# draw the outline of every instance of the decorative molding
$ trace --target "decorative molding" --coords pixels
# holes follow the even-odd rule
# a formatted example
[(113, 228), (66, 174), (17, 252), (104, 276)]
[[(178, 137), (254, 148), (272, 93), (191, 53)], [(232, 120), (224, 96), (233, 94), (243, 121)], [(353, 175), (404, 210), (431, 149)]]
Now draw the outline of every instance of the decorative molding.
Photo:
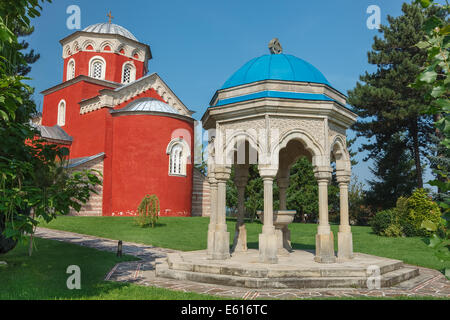
[(178, 98), (172, 91), (156, 73), (155, 73), (139, 79), (131, 83), (118, 88), (114, 90), (107, 89), (100, 90), (100, 95), (96, 97), (80, 102), (80, 114), (84, 114), (90, 112), (103, 108), (113, 108), (120, 104), (121, 104), (150, 89), (154, 89), (167, 103), (178, 111), (183, 115), (191, 117), (192, 113)]

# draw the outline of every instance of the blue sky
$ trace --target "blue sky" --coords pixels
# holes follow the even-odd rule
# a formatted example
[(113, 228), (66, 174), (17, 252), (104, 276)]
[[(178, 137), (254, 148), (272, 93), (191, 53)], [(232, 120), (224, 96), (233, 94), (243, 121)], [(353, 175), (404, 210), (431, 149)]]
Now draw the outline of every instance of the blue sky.
[[(126, 28), (134, 34), (139, 41), (150, 45), (153, 57), (149, 64), (149, 73), (157, 72), (191, 110), (196, 111), (195, 118), (200, 120), (214, 93), (239, 67), (252, 58), (268, 53), (267, 44), (273, 37), (279, 38), (285, 52), (302, 58), (318, 68), (335, 88), (344, 93), (355, 86), (360, 74), (375, 70), (367, 61), (367, 54), (378, 31), (368, 29), (366, 23), (370, 15), (366, 11), (371, 4), (381, 8), (381, 23), (385, 24), (387, 15), (398, 16), (401, 12), (402, 0), (323, 0), (317, 1), (295, 0), (282, 0), (276, 1), (260, 0), (250, 1), (238, 0), (216, 1), (156, 1), (140, 0), (118, 1), (103, 0), (87, 1), (53, 0), (53, 4), (45, 4), (42, 16), (32, 21), (37, 31), (27, 39), (31, 47), (41, 54), (41, 59), (35, 64), (29, 76), (34, 79), (29, 83), (36, 88), (35, 100), (42, 106), (42, 96), (38, 92), (62, 82), (62, 49), (58, 41), (75, 31), (67, 28), (66, 21), (69, 16), (66, 12), (68, 6), (75, 4), (81, 8), (81, 28), (100, 22), (107, 22), (107, 13), (111, 10), (114, 17), (113, 22)], [(352, 171), (363, 181), (371, 176), (367, 166), (371, 163), (362, 162), (363, 154), (357, 156), (359, 163)], [(349, 132), (349, 137), (353, 137), (355, 133)]]

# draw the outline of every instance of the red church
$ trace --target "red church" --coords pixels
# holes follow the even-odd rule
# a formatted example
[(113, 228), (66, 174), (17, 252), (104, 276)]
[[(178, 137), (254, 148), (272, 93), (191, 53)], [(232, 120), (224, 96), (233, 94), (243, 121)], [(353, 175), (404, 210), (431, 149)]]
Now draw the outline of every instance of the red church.
[[(103, 175), (103, 185), (79, 214), (85, 215), (126, 216), (136, 215), (139, 203), (146, 194), (156, 194), (160, 201), (160, 216), (191, 216), (193, 212), (193, 177), (194, 127), (193, 112), (187, 108), (157, 73), (148, 73), (148, 63), (152, 56), (150, 47), (139, 40), (125, 28), (109, 22), (92, 25), (81, 31), (77, 31), (61, 40), (64, 63), (62, 82), (42, 92), (44, 96), (42, 116), (39, 125), (42, 137), (50, 141), (67, 146), (70, 150), (69, 167), (77, 170), (90, 168), (99, 170)], [(202, 185), (202, 177), (195, 179)]]

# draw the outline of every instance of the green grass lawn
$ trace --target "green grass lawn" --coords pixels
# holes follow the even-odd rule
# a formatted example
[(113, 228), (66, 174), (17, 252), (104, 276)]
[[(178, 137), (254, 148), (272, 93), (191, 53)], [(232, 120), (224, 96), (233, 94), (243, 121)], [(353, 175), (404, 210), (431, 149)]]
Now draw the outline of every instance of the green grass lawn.
[[(148, 244), (161, 247), (187, 251), (205, 249), (209, 219), (200, 217), (185, 218), (171, 217), (160, 217), (158, 225), (154, 228), (141, 228), (134, 225), (133, 218), (125, 217), (75, 217), (65, 216), (60, 217), (48, 224), (43, 223), (39, 226), (50, 228), (103, 237), (113, 239)], [(426, 239), (418, 237), (404, 238), (393, 238), (381, 237), (373, 234), (370, 227), (358, 227), (352, 227), (353, 235), (354, 251), (401, 260), (409, 264), (441, 270), (450, 266), (439, 260), (427, 245)], [(315, 245), (315, 237), (317, 226), (313, 224), (302, 224), (294, 223), (289, 226), (291, 233), (291, 238), (294, 249), (304, 249), (313, 250)], [(258, 248), (258, 235), (262, 229), (262, 225), (258, 222), (247, 223), (248, 248)], [(228, 219), (228, 231), (230, 231), (230, 243), (232, 243), (235, 224), (234, 219)], [(333, 225), (332, 229), (337, 239), (338, 226)]]
[[(45, 300), (50, 299), (87, 299), (118, 300), (122, 299), (131, 300), (137, 299), (142, 300), (191, 300), (218, 299), (217, 297), (192, 293), (187, 293), (152, 287), (146, 287), (135, 285), (108, 281), (104, 281), (105, 276), (113, 267), (118, 262), (133, 260), (137, 259), (128, 255), (118, 259), (114, 254), (72, 244), (49, 240), (36, 239), (36, 249), (31, 257), (28, 256), (28, 248), (26, 244), (21, 244), (6, 255), (0, 256), (0, 260), (7, 261), (8, 265), (0, 268), (0, 300), (19, 299)], [(66, 285), (67, 278), (71, 275), (66, 272), (68, 265), (78, 265), (81, 270), (81, 290), (69, 290)]]

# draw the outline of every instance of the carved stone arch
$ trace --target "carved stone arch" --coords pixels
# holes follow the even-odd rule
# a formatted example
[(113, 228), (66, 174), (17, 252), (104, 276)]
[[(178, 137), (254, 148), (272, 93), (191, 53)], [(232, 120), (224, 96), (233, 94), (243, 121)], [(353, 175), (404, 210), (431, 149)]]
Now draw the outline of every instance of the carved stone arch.
[[(141, 52), (142, 51), (138, 49), (134, 49), (131, 53), (131, 57), (135, 58), (133, 59), (141, 60), (143, 55)], [(137, 57), (134, 56), (137, 55)]]
[(115, 50), (116, 53), (121, 54), (120, 51), (123, 50), (125, 55), (125, 52), (126, 54), (125, 47), (126, 45), (123, 43), (121, 43), (119, 42)]
[(237, 150), (236, 142), (241, 141), (248, 142), (250, 148), (256, 151), (255, 160), (249, 153), (249, 161), (252, 162), (254, 161), (256, 164), (257, 160), (256, 157), (263, 155), (263, 148), (258, 142), (257, 130), (253, 129), (245, 129), (240, 130), (235, 130), (231, 136), (225, 136), (226, 140), (224, 144), (223, 148), (226, 164), (230, 165), (234, 163), (234, 155)]
[(105, 51), (104, 49), (107, 45), (108, 46), (110, 47), (110, 51), (106, 51), (108, 52), (113, 52), (114, 48), (113, 43), (111, 41), (107, 40), (103, 41), (99, 46), (99, 47), (101, 51)]
[(71, 50), (70, 46), (68, 44), (66, 47), (65, 45), (64, 52), (64, 57), (66, 57), (70, 56), (72, 51)]
[[(87, 51), (95, 51), (96, 49), (96, 45), (94, 41), (90, 39), (89, 39), (85, 41), (84, 41), (82, 45), (82, 50)], [(89, 45), (92, 46), (93, 50), (88, 50), (87, 48)]]
[(333, 139), (333, 140), (330, 146), (330, 157), (333, 157), (336, 163), (336, 170), (339, 171), (347, 171), (351, 170), (350, 155), (347, 149), (346, 143), (346, 139), (340, 135), (336, 135)]
[(163, 90), (162, 86), (158, 86), (156, 89), (156, 91), (158, 94), (158, 95), (162, 96)]
[(329, 166), (329, 156), (325, 154), (323, 146), (319, 143), (308, 133), (300, 129), (295, 129), (287, 132), (282, 135), (279, 140), (278, 144), (273, 146), (271, 151), (272, 155), (277, 154), (284, 148), (286, 148), (289, 142), (296, 140), (301, 142), (306, 150), (311, 154), (312, 158), (312, 162), (313, 166)]
[(72, 46), (72, 52), (74, 53), (78, 53), (76, 52), (80, 51), (80, 47), (78, 42), (76, 41), (75, 41)]
[(173, 101), (172, 97), (169, 96), (167, 99), (167, 104), (171, 105), (172, 103), (172, 99)]

